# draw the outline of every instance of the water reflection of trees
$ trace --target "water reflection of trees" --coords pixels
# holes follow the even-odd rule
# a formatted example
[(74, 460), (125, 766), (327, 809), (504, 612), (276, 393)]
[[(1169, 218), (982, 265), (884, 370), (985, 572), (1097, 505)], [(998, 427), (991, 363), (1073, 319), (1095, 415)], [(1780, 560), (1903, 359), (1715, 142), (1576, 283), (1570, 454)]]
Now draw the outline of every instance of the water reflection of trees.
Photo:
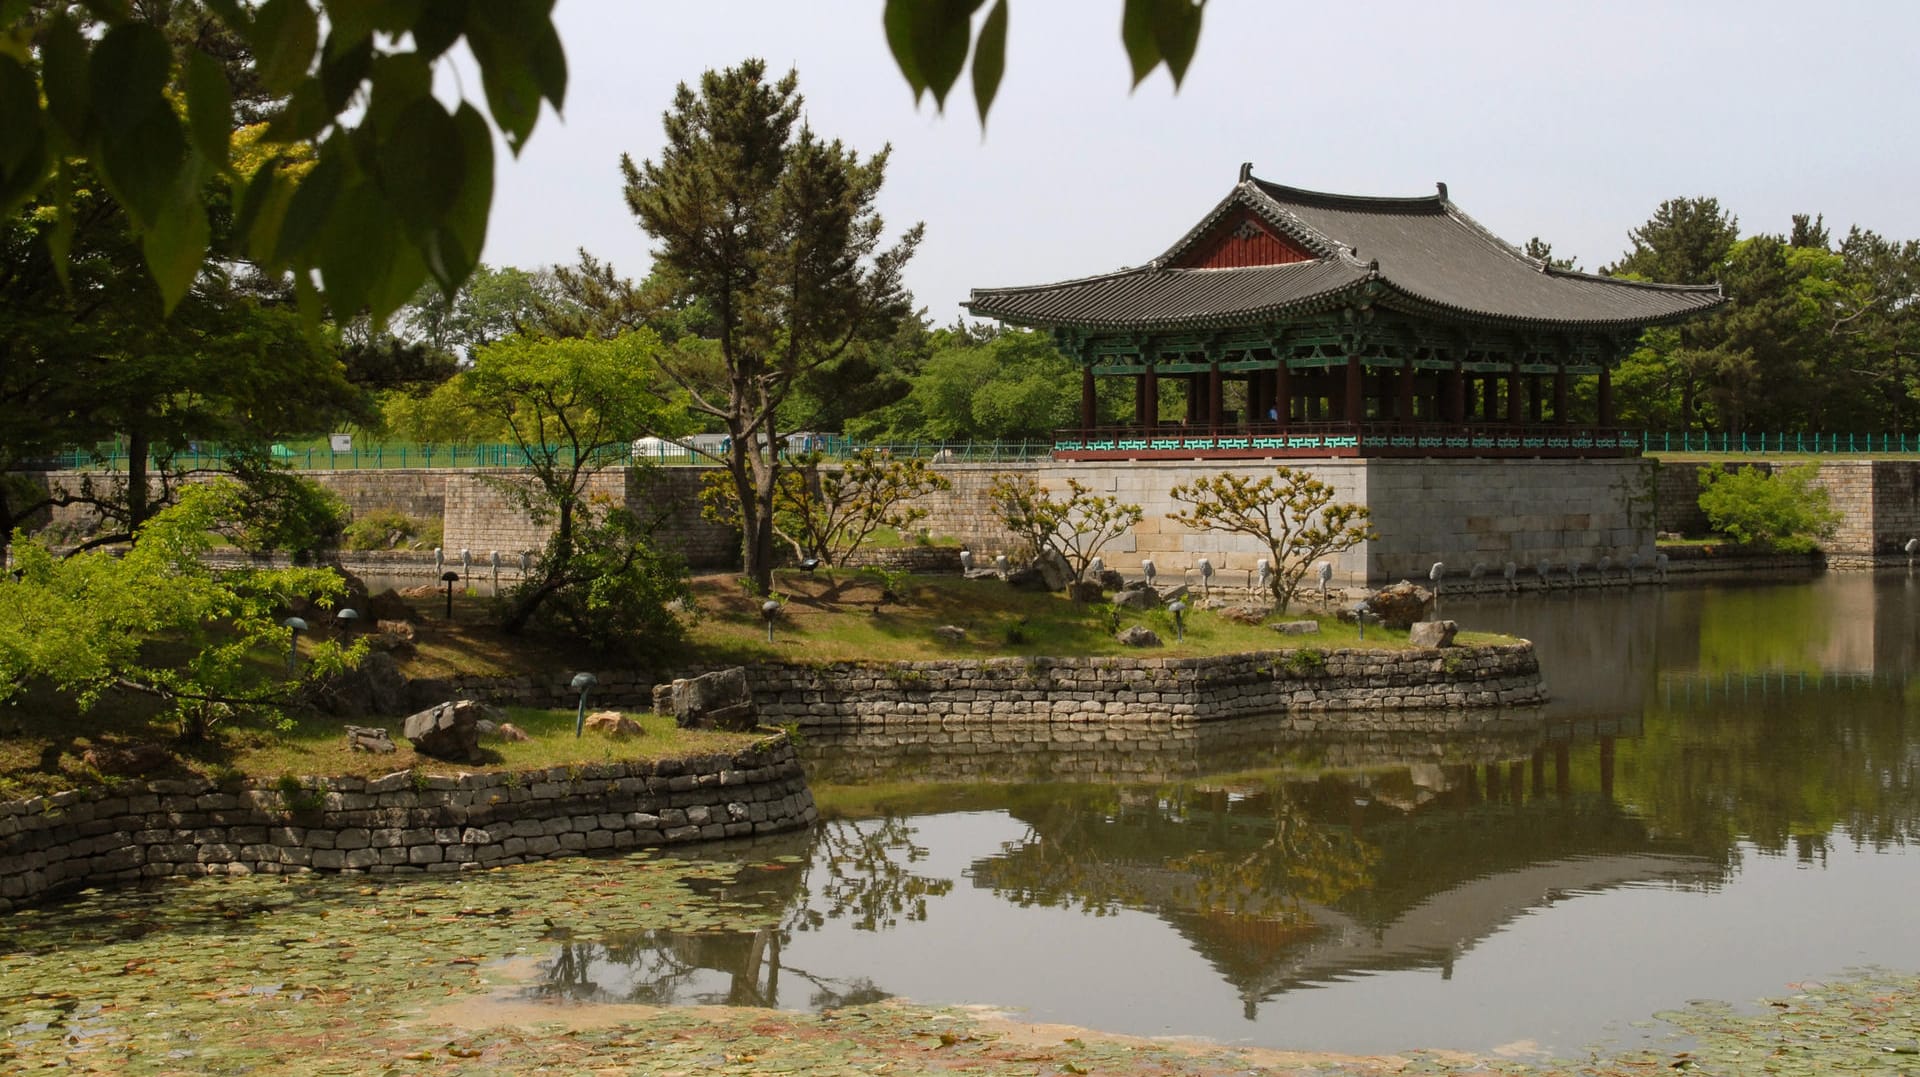
[(951, 891), (953, 881), (913, 870), (930, 855), (909, 820), (892, 818), (824, 821), (798, 839), (796, 869), (771, 858), (794, 845), (761, 843), (734, 853), (743, 864), (731, 882), (694, 882), (699, 902), (723, 923), (710, 929), (612, 931), (595, 940), (554, 937), (556, 948), (541, 967), (542, 979), (530, 992), (538, 997), (661, 1005), (715, 1004), (778, 1007), (799, 980), (810, 1009), (829, 1009), (886, 999), (890, 994), (866, 977), (829, 977), (789, 964), (783, 955), (795, 932), (818, 930), (829, 920), (846, 920), (857, 930), (885, 930), (905, 920), (926, 920), (928, 901)]
[(1915, 753), (1920, 733), (1920, 691), (1908, 678), (1817, 681), (1811, 689), (1796, 689), (1791, 681), (1739, 691), (1655, 701), (1648, 710), (1642, 736), (1623, 745), (1620, 796), (1656, 828), (1699, 848), (1727, 850), (1744, 839), (1764, 851), (1817, 860), (1837, 832), (1874, 847), (1908, 843), (1920, 834), (1920, 765)]

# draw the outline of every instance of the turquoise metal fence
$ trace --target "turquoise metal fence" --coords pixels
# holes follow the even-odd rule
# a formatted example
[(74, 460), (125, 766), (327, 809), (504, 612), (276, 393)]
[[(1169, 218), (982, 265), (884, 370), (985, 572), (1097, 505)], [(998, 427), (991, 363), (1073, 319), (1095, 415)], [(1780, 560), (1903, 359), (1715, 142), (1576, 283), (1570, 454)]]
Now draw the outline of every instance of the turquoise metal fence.
[[(529, 452), (513, 444), (470, 444), (373, 443), (338, 452), (326, 446), (270, 447), (271, 458), (293, 469), (317, 471), (417, 468), (522, 468), (529, 464)], [(1052, 451), (1052, 441), (973, 441), (858, 444), (839, 436), (810, 435), (799, 447), (822, 452), (827, 459), (844, 459), (863, 449), (884, 455), (947, 462), (1005, 462), (1044, 458)], [(594, 455), (599, 462), (614, 466), (636, 463), (676, 466), (712, 465), (720, 461), (718, 445), (703, 452), (670, 443), (660, 444), (649, 438), (647, 444), (611, 446)], [(42, 462), (54, 469), (125, 471), (129, 460), (123, 443), (103, 443), (90, 450), (74, 450), (53, 455)], [(192, 446), (170, 458), (175, 468), (222, 470), (232, 453), (222, 446)], [(572, 453), (555, 448), (560, 463), (572, 464)], [(150, 466), (159, 466), (161, 459), (150, 454)]]
[(1642, 435), (1643, 451), (1649, 453), (1786, 454), (1826, 455), (1867, 454), (1885, 455), (1920, 454), (1920, 433), (1764, 433), (1684, 432), (1648, 432)]

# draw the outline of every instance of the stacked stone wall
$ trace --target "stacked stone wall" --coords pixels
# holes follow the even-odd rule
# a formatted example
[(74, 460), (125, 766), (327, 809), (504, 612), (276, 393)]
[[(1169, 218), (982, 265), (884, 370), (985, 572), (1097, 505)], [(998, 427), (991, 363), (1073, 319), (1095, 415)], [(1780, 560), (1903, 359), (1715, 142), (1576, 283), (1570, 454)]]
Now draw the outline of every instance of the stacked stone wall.
[(404, 771), (381, 778), (307, 779), (297, 783), (219, 785), (203, 779), (137, 782), (0, 804), (0, 913), (64, 889), (157, 877), (322, 871), (381, 873), (452, 872), (552, 858), (800, 829), (818, 817), (792, 743), (780, 736), (738, 753), (655, 762), (592, 764), (527, 772), (423, 776)]
[[(1814, 485), (1827, 490), (1832, 505), (1842, 517), (1835, 535), (1821, 544), (1829, 556), (1828, 567), (1865, 567), (1878, 563), (1873, 556), (1896, 554), (1907, 540), (1920, 535), (1920, 462), (1901, 460), (1840, 460), (1818, 463)], [(1769, 474), (1785, 464), (1762, 460), (1751, 462), (1711, 463), (1686, 462), (1662, 464), (1658, 470), (1656, 515), (1658, 530), (1691, 535), (1707, 534), (1711, 527), (1698, 505), (1700, 469), (1712, 466), (1731, 471), (1753, 466)]]

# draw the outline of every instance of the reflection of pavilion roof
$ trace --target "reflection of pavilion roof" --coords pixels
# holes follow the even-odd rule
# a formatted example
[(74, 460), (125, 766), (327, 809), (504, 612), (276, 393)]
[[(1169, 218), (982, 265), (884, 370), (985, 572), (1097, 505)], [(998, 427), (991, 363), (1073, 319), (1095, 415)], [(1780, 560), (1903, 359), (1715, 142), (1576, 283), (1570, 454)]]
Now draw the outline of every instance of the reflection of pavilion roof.
[(1209, 918), (1184, 911), (1168, 918), (1250, 1003), (1289, 990), (1364, 972), (1451, 965), (1454, 959), (1520, 916), (1574, 893), (1588, 893), (1657, 880), (1716, 881), (1724, 875), (1719, 865), (1700, 858), (1655, 854), (1622, 854), (1557, 860), (1472, 879), (1435, 894), (1381, 927), (1371, 928), (1340, 910), (1315, 906), (1310, 911), (1323, 929), (1310, 936), (1278, 936), (1270, 947), (1245, 932), (1231, 931)]
[[(1112, 820), (1090, 826), (1081, 818), (1075, 835), (1051, 833), (1045, 819), (1024, 815), (1046, 845), (1068, 841), (1075, 870), (1018, 883), (1019, 863), (1038, 847), (1025, 847), (975, 863), (969, 873), (977, 886), (1011, 888), (1095, 901), (1115, 901), (1155, 912), (1181, 933), (1252, 1005), (1278, 992), (1359, 972), (1443, 966), (1519, 916), (1571, 893), (1609, 889), (1652, 880), (1686, 880), (1708, 885), (1725, 877), (1723, 863), (1679, 852), (1649, 837), (1640, 823), (1612, 806), (1581, 798), (1471, 807), (1435, 802), (1386, 823), (1367, 822), (1366, 837), (1382, 851), (1372, 886), (1329, 905), (1296, 905), (1307, 922), (1291, 924), (1206, 909), (1193, 899), (1195, 877), (1167, 867), (1168, 843), (1191, 842), (1180, 851), (1208, 847), (1200, 821), (1145, 828)], [(1322, 818), (1353, 795), (1338, 783), (1302, 789), (1311, 814)], [(1214, 815), (1230, 832), (1214, 832), (1239, 849), (1258, 827), (1256, 817)], [(1258, 909), (1258, 893), (1238, 907)]]
[(1631, 329), (1685, 318), (1723, 303), (1717, 286), (1685, 286), (1642, 283), (1552, 268), (1500, 240), (1449, 200), (1444, 184), (1434, 196), (1383, 198), (1314, 192), (1258, 180), (1243, 168), (1241, 181), (1173, 247), (1143, 267), (1048, 284), (974, 290), (967, 305), (973, 314), (1022, 325), (1110, 330), (1159, 330), (1239, 326), (1333, 307), (1369, 294), (1383, 306), (1442, 316), (1547, 328)]

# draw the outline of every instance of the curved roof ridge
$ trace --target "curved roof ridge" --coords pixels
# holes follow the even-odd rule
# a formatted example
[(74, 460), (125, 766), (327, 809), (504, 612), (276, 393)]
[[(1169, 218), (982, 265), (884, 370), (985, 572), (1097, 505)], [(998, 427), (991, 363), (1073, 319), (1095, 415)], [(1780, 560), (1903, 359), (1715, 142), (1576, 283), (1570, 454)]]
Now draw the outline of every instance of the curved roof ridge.
[(1416, 196), (1384, 196), (1362, 195), (1318, 191), (1281, 184), (1252, 177), (1247, 181), (1255, 185), (1265, 194), (1277, 201), (1284, 201), (1288, 198), (1330, 206), (1350, 206), (1357, 209), (1401, 208), (1439, 208), (1450, 203), (1439, 193)]
[(1547, 266), (1542, 272), (1557, 277), (1605, 282), (1613, 285), (1663, 291), (1725, 294), (1722, 283), (1692, 284), (1646, 281), (1604, 274)]

